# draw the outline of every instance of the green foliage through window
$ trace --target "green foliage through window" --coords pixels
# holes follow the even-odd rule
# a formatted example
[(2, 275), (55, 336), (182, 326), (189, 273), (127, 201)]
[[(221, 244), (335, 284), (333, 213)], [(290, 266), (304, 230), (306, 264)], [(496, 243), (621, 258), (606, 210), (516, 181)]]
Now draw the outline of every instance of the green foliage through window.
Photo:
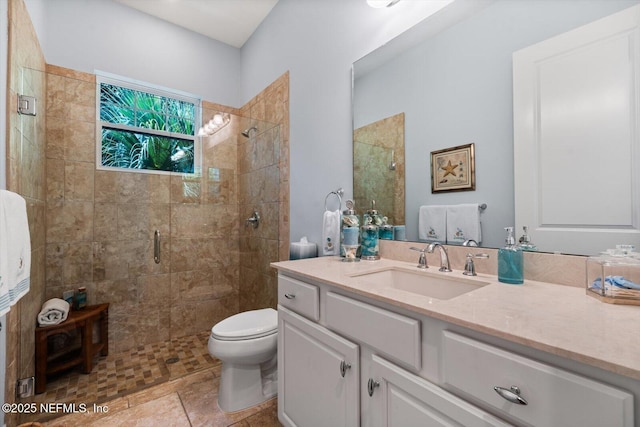
[(101, 165), (108, 167), (187, 173), (193, 173), (196, 155), (195, 139), (197, 100), (191, 102), (154, 93), (122, 86), (108, 82), (99, 82), (99, 115), (101, 127)]

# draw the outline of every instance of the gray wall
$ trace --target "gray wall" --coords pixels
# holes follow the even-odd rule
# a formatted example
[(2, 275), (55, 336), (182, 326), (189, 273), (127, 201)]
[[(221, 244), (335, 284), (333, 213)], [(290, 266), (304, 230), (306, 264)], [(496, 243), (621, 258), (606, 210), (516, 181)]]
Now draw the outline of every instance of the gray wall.
[[(356, 81), (355, 128), (405, 111), (407, 236), (411, 240), (417, 240), (417, 220), (419, 206), (429, 204), (487, 203), (488, 208), (482, 215), (483, 245), (491, 247), (503, 246), (505, 234), (503, 228), (514, 224), (512, 83), (512, 53), (533, 44), (638, 3), (638, 0), (591, 0), (517, 1), (508, 0), (496, 2), (467, 19), (414, 47), (360, 78)], [(430, 151), (475, 142), (476, 156), (476, 191), (432, 194), (430, 186)]]
[(239, 91), (240, 63), (240, 50), (183, 28), (166, 22), (110, 0), (25, 0), (47, 63), (89, 73), (99, 70), (198, 95), (209, 101), (231, 106), (241, 105)]
[(391, 8), (372, 9), (362, 0), (280, 0), (271, 13), (242, 49), (242, 97), (246, 99), (285, 71), (290, 70), (290, 109), (291, 113), (290, 156), (290, 203), (291, 240), (298, 240), (305, 234), (311, 241), (320, 242), (322, 215), (326, 194), (342, 186), (345, 190), (345, 197), (352, 197), (352, 128), (351, 105), (351, 65), (358, 59), (422, 19), (426, 2), (404, 1)]

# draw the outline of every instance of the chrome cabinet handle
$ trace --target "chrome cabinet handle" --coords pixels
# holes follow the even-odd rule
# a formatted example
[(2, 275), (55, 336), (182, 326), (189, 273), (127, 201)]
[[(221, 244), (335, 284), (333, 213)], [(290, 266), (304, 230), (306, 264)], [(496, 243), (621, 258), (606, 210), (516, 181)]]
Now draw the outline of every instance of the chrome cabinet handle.
[(499, 395), (508, 401), (517, 404), (522, 405), (526, 405), (528, 404), (526, 400), (520, 396), (521, 390), (516, 386), (511, 386), (510, 389), (502, 388), (504, 387), (495, 386), (494, 389)]
[(347, 370), (351, 369), (351, 364), (346, 362), (345, 360), (342, 360), (340, 364), (340, 373), (342, 378), (344, 378)]
[(367, 389), (370, 397), (374, 395), (373, 394), (375, 389), (376, 388), (380, 386), (380, 383), (370, 378), (368, 381)]
[(160, 247), (160, 243), (161, 239), (159, 230), (155, 230), (154, 237), (154, 260), (156, 264), (159, 264), (161, 260), (160, 255), (161, 257)]
[(285, 298), (286, 298), (290, 300), (295, 299), (296, 295), (294, 294), (288, 293), (286, 293), (284, 294)]

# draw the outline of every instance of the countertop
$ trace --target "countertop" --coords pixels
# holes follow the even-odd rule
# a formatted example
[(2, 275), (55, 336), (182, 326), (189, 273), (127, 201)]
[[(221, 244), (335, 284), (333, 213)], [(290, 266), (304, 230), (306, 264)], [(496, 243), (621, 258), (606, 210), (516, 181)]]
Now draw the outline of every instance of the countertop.
[(443, 274), (433, 267), (428, 268), (428, 274), (485, 282), (490, 284), (448, 300), (439, 300), (403, 291), (369, 284), (357, 274), (394, 267), (410, 269), (419, 272), (415, 264), (387, 259), (346, 263), (338, 257), (322, 257), (292, 261), (279, 262), (270, 264), (280, 271), (322, 282), (363, 296), (517, 343), (635, 379), (640, 380), (640, 306), (616, 305), (604, 303), (587, 295), (585, 289), (528, 280), (521, 285), (511, 285), (498, 282), (496, 276), (481, 274), (472, 278), (464, 275), (458, 270)]

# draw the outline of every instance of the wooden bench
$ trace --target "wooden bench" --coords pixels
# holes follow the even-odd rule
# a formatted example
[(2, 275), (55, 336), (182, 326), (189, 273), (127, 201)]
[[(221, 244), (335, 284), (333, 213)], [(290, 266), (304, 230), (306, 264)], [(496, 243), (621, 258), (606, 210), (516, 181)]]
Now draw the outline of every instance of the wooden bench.
[[(81, 310), (74, 310), (70, 311), (66, 320), (60, 324), (48, 326), (40, 326), (35, 328), (35, 346), (36, 352), (35, 359), (35, 393), (42, 393), (46, 391), (46, 385), (47, 375), (59, 372), (82, 364), (82, 372), (86, 374), (92, 372), (94, 356), (98, 353), (102, 356), (108, 355), (108, 303), (95, 305), (91, 305)], [(60, 354), (50, 355), (48, 349), (48, 337), (72, 330), (80, 330), (81, 343), (79, 351), (65, 352)], [(99, 320), (100, 339), (97, 343), (93, 343), (93, 324)]]

